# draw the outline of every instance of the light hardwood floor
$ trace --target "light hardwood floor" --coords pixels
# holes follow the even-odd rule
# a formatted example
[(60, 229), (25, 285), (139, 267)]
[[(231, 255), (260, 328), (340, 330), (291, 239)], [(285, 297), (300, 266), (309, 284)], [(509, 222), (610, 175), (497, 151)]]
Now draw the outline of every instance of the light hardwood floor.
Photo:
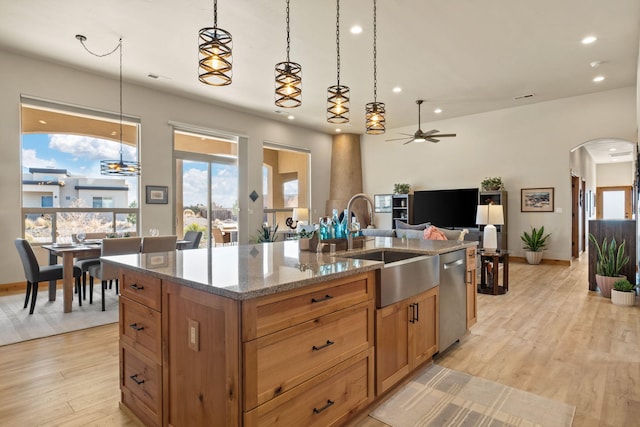
[[(587, 288), (587, 256), (569, 266), (510, 264), (510, 293), (500, 296), (478, 295), (478, 322), (461, 342), (435, 359), (434, 363), (571, 404), (577, 407), (573, 427), (592, 426), (612, 427), (640, 425), (640, 304), (633, 307), (618, 307)], [(118, 409), (118, 337), (116, 324), (7, 346), (0, 347), (0, 425), (119, 426), (133, 425), (130, 419)], [(382, 426), (380, 422), (367, 418), (353, 424), (359, 426)]]

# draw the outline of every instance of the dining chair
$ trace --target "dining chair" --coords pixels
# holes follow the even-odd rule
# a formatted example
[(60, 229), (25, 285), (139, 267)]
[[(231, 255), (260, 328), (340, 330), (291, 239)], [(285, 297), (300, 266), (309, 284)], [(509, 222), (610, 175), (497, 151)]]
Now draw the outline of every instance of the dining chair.
[(163, 236), (146, 236), (142, 238), (142, 247), (141, 252), (144, 253), (158, 252), (175, 251), (176, 249), (177, 235), (165, 235)]
[(223, 232), (220, 228), (216, 227), (212, 227), (211, 231), (214, 239), (215, 247), (219, 244), (226, 245), (231, 243), (231, 234), (226, 232)]
[[(116, 286), (116, 295), (118, 292), (118, 283), (119, 267), (101, 261), (99, 264), (89, 267), (89, 287), (90, 305), (93, 301), (93, 288), (94, 278), (102, 281), (101, 282), (102, 311), (105, 311), (105, 292), (107, 285), (107, 281), (115, 280)], [(140, 253), (141, 237), (129, 237), (127, 238), (107, 238), (102, 241), (101, 256), (118, 255), (136, 253)]]
[(194, 249), (198, 248), (202, 237), (202, 231), (187, 231), (184, 236), (183, 240), (191, 242), (187, 244), (183, 244), (182, 249)]
[[(81, 269), (82, 291), (83, 295), (83, 299), (87, 300), (86, 299), (86, 284), (87, 274), (89, 269), (92, 265), (96, 265), (100, 263), (99, 258), (76, 258), (74, 265), (75, 266)], [(85, 240), (92, 240), (105, 239), (107, 232), (94, 232), (92, 233), (85, 233)], [(75, 243), (82, 243), (77, 240), (77, 235), (75, 232), (72, 236), (72, 241)]]
[[(23, 309), (27, 307), (31, 295), (31, 301), (29, 314), (33, 314), (37, 298), (39, 282), (45, 282), (63, 279), (63, 266), (59, 264), (40, 267), (30, 242), (25, 239), (17, 238), (15, 244), (23, 265), (25, 276), (27, 283), (25, 301)], [(79, 293), (81, 270), (75, 266), (73, 274), (76, 279), (76, 288)], [(79, 306), (83, 304), (79, 294)]]

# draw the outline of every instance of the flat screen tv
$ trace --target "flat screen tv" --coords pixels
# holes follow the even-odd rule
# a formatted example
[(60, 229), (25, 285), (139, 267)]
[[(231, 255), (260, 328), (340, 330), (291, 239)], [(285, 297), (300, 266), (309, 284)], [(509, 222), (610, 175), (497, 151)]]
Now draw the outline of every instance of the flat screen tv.
[(476, 214), (479, 190), (475, 188), (467, 189), (436, 190), (424, 191), (415, 191), (413, 203), (413, 222), (417, 224), (429, 222), (436, 226), (450, 228), (455, 227), (476, 228)]

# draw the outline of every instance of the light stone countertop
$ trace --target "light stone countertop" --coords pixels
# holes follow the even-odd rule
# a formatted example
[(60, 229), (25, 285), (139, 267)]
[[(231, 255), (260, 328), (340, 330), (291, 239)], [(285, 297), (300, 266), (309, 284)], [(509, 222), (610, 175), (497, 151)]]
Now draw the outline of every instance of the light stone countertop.
[[(218, 247), (211, 249), (195, 249), (170, 252), (122, 255), (102, 257), (105, 261), (156, 277), (215, 294), (237, 300), (244, 300), (297, 288), (304, 286), (381, 268), (383, 262), (341, 257), (347, 252), (336, 252), (335, 256), (325, 253), (320, 253), (299, 250), (297, 240), (262, 244)], [(444, 253), (477, 245), (477, 242), (464, 242), (374, 237), (367, 240), (364, 248), (348, 252), (349, 256), (382, 249), (407, 251), (431, 255)]]

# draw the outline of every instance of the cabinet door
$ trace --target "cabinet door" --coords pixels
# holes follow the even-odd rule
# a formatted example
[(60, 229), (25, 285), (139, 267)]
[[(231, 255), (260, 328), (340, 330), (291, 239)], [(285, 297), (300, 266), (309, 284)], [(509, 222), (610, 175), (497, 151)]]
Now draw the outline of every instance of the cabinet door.
[(413, 298), (409, 306), (410, 319), (409, 324), (409, 339), (410, 349), (409, 353), (411, 357), (410, 369), (413, 369), (431, 358), (438, 350), (438, 324), (439, 312), (438, 305), (439, 287), (436, 287)]
[(467, 248), (467, 266), (466, 270), (467, 298), (467, 330), (477, 322), (477, 283), (476, 252), (476, 248)]
[(163, 290), (163, 312), (162, 317), (165, 342), (166, 362), (164, 367), (165, 425), (182, 426), (236, 426), (240, 424), (240, 407), (239, 397), (241, 389), (239, 382), (240, 339), (239, 334), (239, 307), (236, 301), (165, 281), (166, 285)]
[(407, 302), (401, 302), (376, 310), (376, 391), (378, 395), (390, 387), (409, 373), (409, 365), (408, 324), (410, 312)]

